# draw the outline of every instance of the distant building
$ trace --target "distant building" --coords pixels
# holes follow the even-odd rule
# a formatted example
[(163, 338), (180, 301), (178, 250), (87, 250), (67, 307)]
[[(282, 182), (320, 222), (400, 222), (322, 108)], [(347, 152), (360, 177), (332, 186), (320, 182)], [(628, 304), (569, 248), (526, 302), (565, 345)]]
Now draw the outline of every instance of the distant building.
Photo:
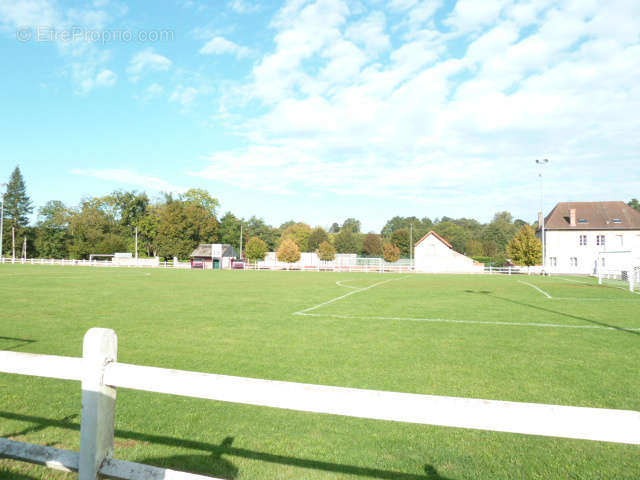
[(414, 253), (414, 262), (415, 270), (419, 272), (434, 273), (473, 273), (482, 272), (484, 268), (483, 265), (464, 255), (455, 251), (450, 243), (435, 232), (431, 230), (415, 244)]
[(234, 247), (228, 244), (201, 244), (191, 253), (191, 264), (192, 268), (214, 269), (227, 269), (231, 268), (231, 263), (233, 259), (237, 259), (240, 257)]
[[(599, 254), (603, 252), (629, 252), (630, 257), (640, 258), (640, 213), (620, 200), (611, 202), (559, 202), (545, 219), (545, 243), (546, 271), (551, 273), (596, 274)], [(539, 239), (541, 235), (540, 229), (537, 234)], [(606, 265), (599, 266), (607, 269)]]

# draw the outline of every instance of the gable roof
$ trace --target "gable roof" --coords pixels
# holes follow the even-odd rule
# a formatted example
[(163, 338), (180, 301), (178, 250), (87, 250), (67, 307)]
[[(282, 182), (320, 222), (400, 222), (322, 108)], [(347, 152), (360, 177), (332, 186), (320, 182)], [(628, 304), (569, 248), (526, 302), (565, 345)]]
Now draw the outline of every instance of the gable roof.
[(428, 237), (431, 235), (435, 236), (438, 240), (447, 246), (448, 248), (453, 249), (453, 247), (449, 242), (434, 231), (432, 230), (422, 237), (414, 246), (415, 247), (417, 246)]
[(191, 257), (204, 257), (208, 258), (215, 257), (238, 257), (237, 253), (234, 247), (229, 244), (201, 244), (192, 252)]
[[(640, 229), (640, 213), (622, 201), (609, 201), (605, 202), (559, 202), (545, 219), (545, 229), (550, 230), (619, 230)], [(570, 226), (570, 209), (576, 209), (576, 226)]]

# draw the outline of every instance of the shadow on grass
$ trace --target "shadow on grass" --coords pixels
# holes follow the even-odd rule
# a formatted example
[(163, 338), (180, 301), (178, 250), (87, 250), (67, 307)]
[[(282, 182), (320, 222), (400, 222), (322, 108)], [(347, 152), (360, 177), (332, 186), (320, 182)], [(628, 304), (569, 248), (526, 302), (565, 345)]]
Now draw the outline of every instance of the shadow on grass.
[[(37, 340), (12, 337), (0, 336), (0, 350), (12, 350), (37, 342)], [(9, 347), (4, 347), (1, 345), (5, 342), (2, 341), (7, 341), (11, 343)]]
[[(414, 474), (364, 467), (334, 463), (317, 460), (293, 457), (246, 449), (232, 446), (234, 438), (226, 437), (220, 444), (214, 444), (159, 435), (149, 434), (116, 429), (115, 438), (132, 440), (203, 451), (208, 453), (203, 455), (184, 455), (169, 457), (143, 459), (143, 463), (179, 470), (185, 470), (205, 475), (211, 475), (232, 480), (237, 476), (238, 469), (222, 455), (243, 458), (282, 465), (371, 478), (395, 480), (454, 480), (448, 477), (441, 476), (432, 465), (423, 465), (424, 474)], [(80, 430), (80, 424), (68, 422), (71, 415), (60, 420), (18, 414), (7, 412), (0, 412), (0, 418), (34, 423), (39, 425), (26, 429), (30, 431), (37, 431), (50, 427)]]
[(23, 474), (17, 473), (0, 468), (0, 480), (37, 480), (38, 477), (31, 476)]
[(479, 294), (483, 294), (493, 298), (514, 304), (531, 308), (537, 310), (562, 316), (572, 319), (587, 322), (591, 324), (635, 335), (640, 335), (640, 332), (609, 324), (584, 317), (567, 313), (531, 304), (495, 295), (488, 291), (483, 291), (465, 290), (466, 293)]

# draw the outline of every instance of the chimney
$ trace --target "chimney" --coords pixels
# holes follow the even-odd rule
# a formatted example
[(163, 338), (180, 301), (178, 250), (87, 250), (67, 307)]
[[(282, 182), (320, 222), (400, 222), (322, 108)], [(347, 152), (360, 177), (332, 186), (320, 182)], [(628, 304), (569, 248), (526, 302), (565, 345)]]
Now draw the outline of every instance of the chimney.
[(570, 225), (571, 227), (575, 227), (576, 225), (576, 210), (575, 208), (571, 208), (569, 211), (570, 215)]

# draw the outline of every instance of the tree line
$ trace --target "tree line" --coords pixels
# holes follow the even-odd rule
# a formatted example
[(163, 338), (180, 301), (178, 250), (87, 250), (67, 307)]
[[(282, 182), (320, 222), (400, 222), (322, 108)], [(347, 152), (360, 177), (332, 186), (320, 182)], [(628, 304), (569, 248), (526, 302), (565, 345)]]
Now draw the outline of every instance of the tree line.
[[(289, 251), (293, 243), (299, 252), (318, 252), (328, 258), (333, 253), (353, 253), (365, 256), (393, 259), (411, 256), (410, 247), (431, 230), (448, 240), (455, 250), (483, 262), (502, 264), (509, 253), (508, 245), (525, 225), (537, 229), (537, 224), (514, 218), (508, 211), (496, 213), (490, 222), (482, 223), (474, 219), (442, 217), (434, 219), (396, 216), (388, 220), (380, 232), (362, 232), (360, 220), (348, 218), (341, 223), (335, 222), (327, 229), (291, 220), (275, 228), (256, 216), (246, 219), (238, 217), (231, 212), (218, 216), (219, 201), (207, 191), (195, 188), (179, 195), (167, 193), (152, 201), (144, 192), (118, 190), (104, 196), (83, 198), (77, 206), (69, 206), (58, 200), (49, 201), (38, 209), (36, 224), (29, 224), (29, 216), (35, 211), (20, 170), (17, 166), (9, 178), (3, 199), (4, 207), (3, 252), (4, 256), (52, 258), (88, 258), (90, 254), (112, 254), (116, 252), (134, 252), (137, 232), (139, 256), (187, 259), (199, 243), (227, 243), (239, 250), (242, 241), (243, 253), (278, 250), (286, 240)], [(634, 198), (629, 205), (640, 210), (640, 203)]]

